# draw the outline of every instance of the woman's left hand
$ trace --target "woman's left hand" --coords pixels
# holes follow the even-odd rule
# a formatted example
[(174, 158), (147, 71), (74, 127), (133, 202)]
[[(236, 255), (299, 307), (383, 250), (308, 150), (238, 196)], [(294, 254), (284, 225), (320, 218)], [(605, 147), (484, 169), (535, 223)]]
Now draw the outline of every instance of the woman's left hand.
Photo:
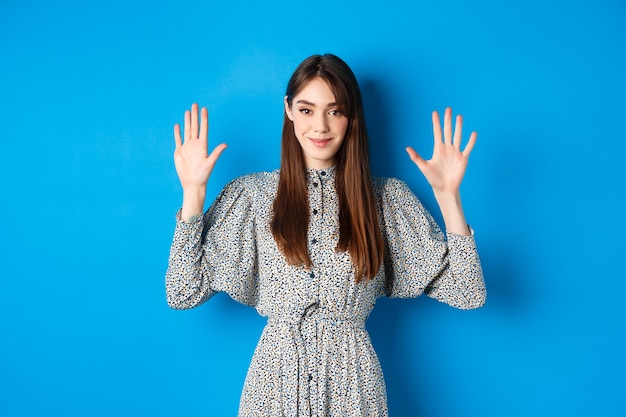
[(426, 178), (436, 195), (447, 194), (458, 194), (467, 166), (469, 156), (475, 144), (477, 136), (476, 132), (472, 132), (468, 142), (463, 150), (461, 150), (462, 134), (462, 116), (457, 114), (454, 131), (452, 129), (452, 108), (446, 108), (444, 116), (443, 139), (440, 118), (436, 110), (432, 114), (432, 118), (434, 138), (434, 146), (432, 158), (428, 161), (423, 159), (412, 147), (405, 148), (411, 159), (417, 166)]

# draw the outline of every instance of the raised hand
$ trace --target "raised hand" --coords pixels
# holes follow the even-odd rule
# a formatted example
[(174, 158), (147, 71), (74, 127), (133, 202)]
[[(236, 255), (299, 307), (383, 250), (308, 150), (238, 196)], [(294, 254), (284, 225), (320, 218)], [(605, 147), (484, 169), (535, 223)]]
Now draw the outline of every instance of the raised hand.
[(446, 108), (444, 116), (443, 139), (440, 118), (436, 110), (432, 114), (432, 118), (434, 138), (434, 146), (432, 158), (426, 162), (411, 146), (406, 148), (411, 159), (417, 166), (426, 178), (436, 195), (441, 194), (458, 194), (460, 186), (466, 170), (469, 156), (475, 144), (477, 136), (476, 132), (472, 132), (465, 148), (461, 150), (463, 118), (457, 114), (454, 131), (452, 129), (452, 108)]
[(174, 159), (177, 173), (179, 177), (183, 189), (190, 187), (206, 187), (208, 180), (218, 158), (226, 147), (226, 144), (220, 144), (208, 156), (208, 113), (207, 109), (203, 107), (200, 112), (201, 116), (200, 123), (198, 123), (198, 105), (194, 103), (190, 110), (185, 111), (184, 120), (184, 142), (181, 136), (179, 123), (174, 126), (174, 134), (176, 146), (174, 154)]
[(444, 116), (443, 138), (439, 114), (435, 111), (432, 116), (434, 139), (434, 146), (432, 158), (426, 162), (411, 146), (406, 148), (411, 159), (418, 167), (432, 187), (443, 217), (448, 232), (464, 235), (470, 234), (470, 230), (467, 224), (461, 203), (460, 186), (466, 170), (469, 156), (475, 144), (477, 135), (473, 131), (465, 148), (461, 151), (462, 133), (462, 118), (459, 114), (456, 118), (454, 132), (452, 128), (452, 109), (446, 108)]
[(206, 108), (202, 108), (200, 112), (200, 123), (198, 119), (198, 105), (194, 103), (190, 110), (185, 111), (184, 120), (184, 141), (181, 135), (179, 123), (174, 126), (175, 149), (174, 158), (176, 170), (183, 189), (183, 203), (181, 218), (186, 221), (192, 217), (201, 213), (203, 209), (207, 183), (217, 160), (227, 145), (223, 143), (219, 145), (208, 155), (208, 112)]

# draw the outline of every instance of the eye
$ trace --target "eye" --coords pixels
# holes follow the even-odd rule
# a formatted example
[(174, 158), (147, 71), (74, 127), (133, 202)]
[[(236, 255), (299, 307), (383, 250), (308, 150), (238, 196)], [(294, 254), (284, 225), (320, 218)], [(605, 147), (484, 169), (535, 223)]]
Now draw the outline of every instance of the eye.
[(299, 112), (303, 114), (307, 115), (311, 113), (310, 109), (306, 108), (303, 108), (299, 109)]
[(330, 116), (331, 115), (339, 117), (343, 116), (343, 114), (340, 110), (336, 109), (334, 109), (329, 112)]

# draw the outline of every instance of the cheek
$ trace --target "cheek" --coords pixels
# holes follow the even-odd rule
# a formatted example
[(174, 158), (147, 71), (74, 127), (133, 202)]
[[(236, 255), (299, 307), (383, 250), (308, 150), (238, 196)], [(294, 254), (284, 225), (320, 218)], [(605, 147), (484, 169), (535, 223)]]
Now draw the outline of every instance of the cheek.
[(339, 120), (338, 120), (336, 124), (335, 125), (335, 131), (339, 134), (343, 136), (343, 134), (344, 136), (348, 126), (348, 122), (347, 118), (343, 118)]
[(301, 115), (294, 114), (293, 117), (292, 121), (293, 123), (294, 129), (296, 132), (301, 131), (306, 129), (306, 119), (305, 121), (302, 117), (298, 117)]
[(297, 121), (297, 119), (294, 119), (293, 126), (294, 131), (296, 135), (298, 138), (300, 137), (300, 133), (304, 131), (303, 124)]

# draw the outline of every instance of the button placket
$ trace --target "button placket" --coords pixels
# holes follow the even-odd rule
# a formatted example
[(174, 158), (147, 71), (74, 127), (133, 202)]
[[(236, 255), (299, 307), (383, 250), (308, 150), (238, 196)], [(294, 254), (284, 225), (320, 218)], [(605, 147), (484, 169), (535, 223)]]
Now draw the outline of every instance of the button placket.
[(322, 201), (323, 189), (318, 173), (311, 173), (309, 179), (309, 187), (308, 191), (309, 197), (310, 214), (308, 236), (308, 242), (309, 252), (313, 266), (308, 275), (309, 281), (308, 292), (314, 299), (318, 299), (319, 295), (319, 272), (315, 269), (319, 262), (317, 259), (319, 255), (318, 243), (320, 238), (320, 230), (322, 223)]
[[(308, 247), (313, 267), (308, 273), (308, 285), (307, 292), (310, 297), (318, 303), (322, 303), (321, 297), (325, 287), (325, 279), (323, 265), (325, 265), (323, 258), (327, 256), (329, 232), (329, 217), (335, 214), (325, 212), (325, 206), (333, 196), (326, 195), (334, 192), (334, 184), (332, 175), (322, 169), (315, 171), (309, 171), (308, 186), (309, 206), (310, 213), (308, 235)], [(307, 323), (313, 327), (307, 326), (307, 331), (311, 331), (308, 335), (313, 337), (312, 344), (307, 346), (309, 358), (306, 373), (303, 377), (308, 386), (310, 413), (311, 417), (316, 416), (320, 417), (325, 414), (318, 414), (320, 405), (319, 401), (322, 394), (319, 383), (320, 374), (318, 357), (321, 353), (318, 337), (320, 337), (317, 318), (311, 317), (312, 322)]]
[(309, 242), (312, 258), (314, 258), (318, 248), (316, 248), (320, 238), (320, 233), (322, 225), (323, 210), (322, 209), (323, 195), (324, 189), (320, 172), (313, 173), (310, 179), (312, 187), (309, 188), (309, 200), (311, 213), (309, 227)]

